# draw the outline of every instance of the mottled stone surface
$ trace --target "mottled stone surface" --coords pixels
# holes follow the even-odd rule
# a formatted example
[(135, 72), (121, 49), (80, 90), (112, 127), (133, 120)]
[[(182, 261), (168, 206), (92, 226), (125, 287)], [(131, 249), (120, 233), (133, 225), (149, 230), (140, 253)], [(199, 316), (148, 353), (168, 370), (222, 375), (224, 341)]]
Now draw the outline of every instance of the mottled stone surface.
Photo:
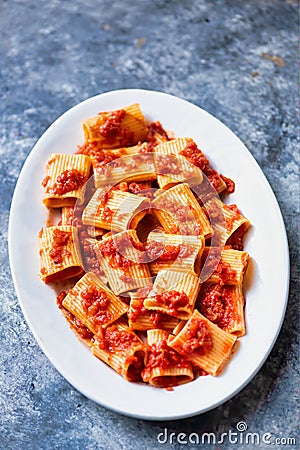
[[(167, 427), (169, 432), (199, 433), (235, 431), (237, 421), (245, 421), (250, 432), (271, 433), (273, 437), (295, 437), (297, 422), (297, 307), (296, 296), (297, 268), (297, 212), (299, 188), (297, 178), (298, 123), (297, 118), (297, 2), (292, 0), (207, 1), (185, 0), (98, 1), (84, 0), (63, 1), (53, 0), (1, 0), (0, 5), (0, 85), (1, 91), (0, 178), (1, 198), (0, 225), (0, 312), (1, 334), (0, 371), (0, 449), (138, 449), (177, 448), (253, 449), (255, 445), (225, 443), (197, 445), (159, 444), (155, 437)], [(162, 423), (155, 423), (127, 418), (102, 408), (75, 391), (52, 366), (35, 342), (19, 307), (9, 270), (7, 246), (7, 230), (10, 204), (15, 184), (25, 158), (38, 138), (56, 117), (73, 105), (95, 94), (110, 90), (131, 87), (160, 90), (177, 95), (193, 102), (219, 118), (235, 132), (247, 146), (262, 168), (276, 195), (282, 211), (287, 229), (291, 255), (291, 286), (289, 304), (280, 336), (268, 360), (250, 384), (237, 396), (215, 410), (191, 419)], [(292, 445), (282, 445), (274, 448), (297, 448)], [(271, 448), (262, 442), (259, 448)]]

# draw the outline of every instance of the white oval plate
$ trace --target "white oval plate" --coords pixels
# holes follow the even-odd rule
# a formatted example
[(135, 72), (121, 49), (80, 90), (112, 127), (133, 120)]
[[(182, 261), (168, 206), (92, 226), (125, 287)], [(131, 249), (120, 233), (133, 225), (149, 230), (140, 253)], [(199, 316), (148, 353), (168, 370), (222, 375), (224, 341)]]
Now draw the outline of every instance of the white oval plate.
[[(252, 379), (264, 362), (276, 340), (283, 320), (287, 301), (289, 280), (289, 258), (286, 234), (280, 210), (271, 188), (255, 160), (239, 139), (222, 123), (200, 108), (179, 98), (159, 92), (132, 89), (108, 92), (89, 99), (72, 108), (55, 121), (35, 145), (24, 165), (16, 186), (11, 208), (9, 231), (9, 250), (11, 269), (16, 290), (25, 318), (41, 348), (60, 373), (77, 389), (91, 399), (108, 408), (133, 417), (153, 420), (176, 419), (199, 414), (218, 406), (236, 394)], [(173, 130), (177, 136), (194, 138), (217, 170), (236, 181), (236, 192), (229, 196), (229, 203), (236, 203), (252, 224), (246, 239), (246, 249), (252, 256), (245, 283), (247, 335), (242, 338), (235, 354), (220, 376), (200, 377), (194, 381), (169, 391), (126, 381), (94, 356), (75, 336), (57, 307), (53, 290), (40, 281), (37, 236), (46, 219), (46, 210), (42, 205), (42, 181), (48, 156), (52, 152), (73, 153), (83, 141), (81, 121), (102, 111), (123, 107), (138, 102), (148, 121), (159, 120), (167, 130)]]

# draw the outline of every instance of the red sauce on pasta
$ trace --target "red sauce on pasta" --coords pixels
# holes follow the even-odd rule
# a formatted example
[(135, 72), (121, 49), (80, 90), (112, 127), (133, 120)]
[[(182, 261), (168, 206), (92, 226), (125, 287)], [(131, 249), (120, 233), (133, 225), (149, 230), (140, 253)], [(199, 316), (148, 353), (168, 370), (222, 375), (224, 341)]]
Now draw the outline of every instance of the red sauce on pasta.
[(115, 154), (107, 154), (107, 152), (101, 151), (99, 152), (98, 152), (92, 156), (93, 160), (93, 165), (97, 170), (99, 172), (106, 174), (105, 166), (109, 163), (110, 167), (114, 166), (111, 163), (119, 158), (119, 156)]
[(232, 297), (232, 291), (235, 287), (224, 285), (216, 284), (204, 283), (201, 288), (199, 300), (199, 308), (202, 314), (208, 319), (212, 322), (216, 324), (221, 328), (226, 328), (234, 318), (233, 312)]
[(81, 320), (76, 317), (75, 316), (72, 322), (72, 325), (75, 330), (80, 336), (83, 339), (90, 339), (93, 337), (93, 333), (83, 324)]
[(211, 184), (216, 191), (218, 191), (221, 182), (221, 178), (217, 171), (213, 169), (209, 168), (204, 172)]
[[(148, 382), (151, 377), (151, 373), (153, 369), (157, 368), (164, 369), (168, 369), (172, 367), (176, 367), (180, 368), (185, 367), (189, 367), (190, 365), (189, 361), (183, 356), (167, 345), (167, 340), (163, 338), (163, 340), (152, 344), (149, 351), (148, 356), (148, 361), (146, 366), (142, 373), (143, 380)], [(174, 382), (174, 378), (172, 381)]]
[(56, 300), (56, 302), (59, 309), (62, 309), (63, 307), (62, 302), (63, 304), (63, 301), (67, 295), (67, 292), (66, 291), (62, 291), (57, 295)]
[(85, 312), (94, 325), (100, 325), (106, 323), (112, 319), (112, 315), (107, 309), (110, 303), (110, 300), (106, 294), (94, 286), (89, 286), (80, 293), (81, 300), (81, 304)]
[(165, 318), (168, 316), (160, 311), (151, 311), (149, 315), (149, 319), (153, 326), (155, 328), (159, 327), (159, 326), (164, 319)]
[(221, 286), (217, 284), (204, 283), (201, 288), (200, 296), (199, 301), (199, 308), (201, 313), (213, 323), (219, 323), (222, 319), (224, 315), (225, 306), (222, 301), (221, 290)]
[(204, 249), (201, 260), (202, 267), (205, 263), (205, 273), (216, 275), (218, 275), (220, 284), (224, 284), (235, 279), (236, 277), (236, 270), (232, 269), (231, 265), (220, 258), (222, 253), (221, 248), (217, 247), (209, 247)]
[(186, 245), (182, 245), (168, 244), (165, 245), (161, 242), (153, 241), (145, 245), (145, 249), (152, 262), (153, 260), (160, 261), (173, 261), (177, 258), (184, 259), (191, 255), (193, 251), (191, 247)]
[(220, 279), (220, 283), (224, 285), (226, 281), (228, 284), (228, 281), (234, 280), (236, 276), (236, 271), (233, 269), (232, 268), (230, 264), (224, 261), (220, 261), (217, 267), (216, 272), (218, 275)]
[(227, 230), (230, 231), (232, 230), (234, 223), (237, 220), (241, 217), (241, 214), (239, 210), (235, 204), (230, 204), (232, 205), (223, 205), (224, 209), (232, 213), (230, 216), (225, 218), (225, 225)]
[(225, 175), (220, 174), (221, 179), (225, 182), (226, 186), (226, 190), (227, 194), (230, 194), (234, 192), (235, 190), (235, 184), (233, 180), (229, 178), (224, 176)]
[(56, 302), (59, 309), (63, 310), (65, 316), (68, 321), (73, 329), (77, 332), (82, 339), (90, 339), (94, 336), (92, 332), (83, 324), (81, 320), (75, 317), (72, 313), (65, 309), (63, 305), (63, 301), (67, 295), (67, 291), (62, 291), (57, 295), (56, 300)]
[(131, 381), (137, 381), (141, 380), (141, 372), (144, 366), (143, 360), (143, 356), (139, 354), (135, 354), (137, 355), (131, 355), (127, 357), (125, 361), (125, 365), (128, 365), (127, 374), (128, 379)]
[(155, 198), (154, 197), (154, 193), (152, 190), (151, 183), (147, 182), (133, 182), (128, 185), (128, 191), (134, 194), (142, 194), (142, 195), (151, 199)]
[(210, 332), (205, 321), (201, 319), (197, 318), (191, 318), (189, 322), (186, 330), (184, 336), (185, 339), (180, 352), (185, 355), (189, 355), (195, 351), (199, 354), (205, 354), (211, 349), (213, 344)]
[(106, 329), (102, 328), (102, 334), (97, 337), (97, 341), (100, 349), (105, 350), (111, 353), (125, 353), (131, 348), (141, 343), (135, 333), (126, 330), (118, 329), (117, 325), (113, 325), (106, 328)]
[(215, 170), (210, 167), (209, 162), (205, 155), (198, 148), (195, 142), (191, 141), (186, 146), (179, 154), (187, 158), (189, 162), (200, 168), (201, 171), (206, 175), (213, 187), (217, 190), (222, 179), (226, 183), (226, 190), (228, 194), (234, 192), (235, 186), (234, 182), (230, 179), (220, 174)]
[(222, 288), (222, 296), (225, 306), (225, 312), (221, 322), (220, 325), (223, 328), (227, 328), (232, 322), (235, 318), (233, 305), (232, 300), (232, 294), (234, 287), (232, 286), (224, 285)]
[(156, 121), (149, 124), (148, 129), (147, 141), (148, 143), (149, 151), (153, 151), (154, 147), (159, 144), (165, 141), (168, 141), (169, 139), (167, 132), (164, 130), (160, 122)]
[(147, 310), (144, 306), (144, 301), (146, 297), (142, 298), (137, 298), (131, 306), (128, 312), (128, 317), (132, 322), (136, 322), (139, 317), (144, 314), (149, 313), (149, 320), (154, 328), (157, 328), (163, 321), (167, 319), (168, 315), (160, 311), (153, 311)]
[(63, 195), (69, 192), (76, 190), (84, 184), (86, 177), (83, 173), (75, 169), (69, 169), (71, 170), (66, 170), (60, 174), (57, 178), (55, 183), (52, 189), (53, 194), (58, 195)]
[(165, 254), (165, 260), (169, 260), (173, 259), (173, 256), (171, 252), (167, 250), (165, 252), (165, 247), (163, 243), (161, 242), (151, 241), (150, 243), (146, 244), (145, 249), (148, 255), (151, 260), (156, 260), (161, 257)]
[(226, 243), (226, 247), (232, 248), (233, 249), (242, 251), (244, 247), (243, 242), (244, 235), (246, 231), (246, 227), (242, 225), (235, 231), (232, 234), (229, 238)]
[(122, 110), (117, 110), (112, 112), (108, 114), (108, 116), (104, 122), (104, 123), (100, 125), (99, 130), (100, 134), (104, 137), (108, 139), (115, 138), (120, 135), (121, 129), (121, 123), (126, 113), (125, 110), (120, 109)]
[(104, 151), (103, 150), (97, 141), (89, 141), (87, 142), (86, 142), (82, 145), (78, 145), (77, 147), (78, 149), (77, 153), (82, 154), (88, 155), (92, 157), (96, 156), (98, 153), (102, 153)]
[(42, 183), (41, 183), (44, 188), (46, 187), (50, 179), (50, 176), (46, 176), (42, 181)]
[(139, 316), (147, 311), (145, 307), (144, 306), (144, 301), (147, 297), (151, 289), (150, 287), (143, 287), (145, 288), (141, 288), (136, 291), (134, 301), (132, 300), (130, 304), (130, 307), (128, 313), (128, 318), (133, 322), (135, 322)]
[(140, 315), (141, 315), (147, 312), (146, 308), (144, 306), (144, 302), (145, 298), (138, 298), (134, 300), (133, 304), (130, 305), (130, 308), (128, 312), (128, 317), (132, 322), (136, 322), (136, 321)]
[(64, 230), (55, 229), (53, 233), (53, 245), (58, 246), (64, 246), (68, 244), (71, 234), (71, 232), (63, 231)]
[(105, 222), (110, 223), (112, 222), (113, 214), (114, 216), (114, 211), (109, 208), (106, 204), (101, 213), (101, 219)]
[(134, 263), (125, 257), (124, 253), (126, 249), (132, 247), (140, 252), (144, 252), (144, 247), (141, 242), (137, 242), (130, 236), (125, 236), (120, 238), (115, 242), (116, 239), (110, 238), (104, 239), (99, 245), (99, 250), (103, 257), (107, 259), (108, 263), (112, 268), (117, 269), (121, 269), (124, 273), (126, 275), (129, 268), (133, 264), (138, 264), (144, 262), (145, 255), (143, 253), (135, 255), (136, 259), (140, 262)]
[[(116, 269), (118, 268), (124, 271), (126, 271), (130, 265), (130, 261), (126, 258), (119, 252), (117, 247), (114, 241), (115, 240), (111, 238), (107, 238), (102, 241), (99, 246), (99, 249), (103, 257), (107, 258), (109, 264), (112, 268)], [(118, 240), (118, 246), (123, 244), (122, 243), (120, 239), (120, 243)]]
[(128, 190), (128, 183), (125, 181), (123, 181), (119, 183), (113, 187), (113, 190), (118, 190), (122, 192), (128, 192), (129, 188)]
[(177, 316), (178, 314), (179, 309), (188, 306), (189, 302), (189, 299), (187, 295), (183, 292), (179, 292), (175, 290), (170, 290), (172, 291), (165, 292), (158, 294), (154, 297), (156, 302), (157, 302), (161, 305), (165, 306), (168, 310), (168, 314), (173, 316)]
[(194, 165), (196, 166), (205, 173), (205, 171), (209, 166), (209, 162), (205, 155), (199, 150), (195, 142), (192, 141), (191, 140), (179, 154), (185, 157), (190, 162)]
[(63, 307), (64, 311), (64, 314), (70, 325), (74, 330), (81, 338), (85, 340), (89, 340), (93, 338), (94, 334), (85, 326), (81, 320), (76, 317), (71, 313), (65, 309)]
[(173, 226), (175, 233), (187, 234), (187, 235), (195, 233), (195, 234), (199, 234), (200, 230), (196, 222), (196, 218), (193, 214), (192, 209), (191, 211), (190, 205), (184, 205), (179, 202), (178, 203), (167, 201), (166, 199), (162, 199), (159, 203), (158, 208), (162, 210), (171, 216), (172, 220), (176, 222)]
[(52, 246), (49, 252), (49, 257), (53, 260), (54, 264), (61, 264), (63, 261), (64, 257), (70, 256), (70, 252), (64, 247), (68, 244), (71, 234), (71, 232), (64, 231), (57, 229), (55, 229), (53, 233), (53, 237)]
[(193, 219), (194, 217), (189, 206), (190, 205), (179, 203), (171, 202), (167, 200), (163, 200), (159, 203), (159, 207), (165, 209), (168, 213), (173, 214), (175, 215), (176, 219), (180, 221), (189, 220)]
[(73, 220), (73, 226), (77, 228), (78, 234), (78, 238), (79, 242), (82, 252), (81, 252), (84, 262), (84, 267), (86, 272), (90, 271), (94, 272), (97, 276), (103, 276), (104, 274), (103, 270), (100, 266), (98, 259), (94, 250), (94, 244), (87, 240), (91, 238), (88, 232), (88, 226), (84, 225), (80, 217), (77, 216), (80, 214), (80, 208), (78, 211), (76, 208), (76, 215)]

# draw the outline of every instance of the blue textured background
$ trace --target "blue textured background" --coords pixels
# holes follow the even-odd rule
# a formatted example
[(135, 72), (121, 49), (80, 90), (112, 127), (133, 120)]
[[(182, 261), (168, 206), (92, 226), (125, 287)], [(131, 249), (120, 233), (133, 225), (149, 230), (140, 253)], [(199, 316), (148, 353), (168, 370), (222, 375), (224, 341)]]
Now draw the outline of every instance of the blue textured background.
[[(0, 374), (0, 449), (118, 449), (197, 448), (201, 446), (171, 444), (159, 445), (156, 437), (166, 426), (170, 432), (234, 432), (237, 421), (246, 421), (249, 432), (270, 433), (275, 437), (295, 437), (297, 424), (297, 306), (296, 297), (297, 267), (297, 213), (299, 189), (297, 153), (298, 149), (297, 70), (297, 2), (292, 0), (238, 0), (126, 1), (86, 0), (61, 1), (55, 0), (0, 0), (0, 86), (1, 90), (0, 179), (1, 206), (0, 215), (0, 313), (1, 333)], [(130, 87), (161, 90), (192, 101), (224, 122), (241, 138), (259, 163), (277, 196), (287, 227), (292, 262), (290, 299), (285, 320), (278, 340), (267, 362), (249, 385), (238, 395), (219, 408), (192, 419), (162, 423), (155, 423), (127, 418), (98, 406), (73, 389), (52, 366), (36, 344), (19, 307), (9, 270), (7, 248), (7, 231), (10, 203), (16, 181), (24, 161), (37, 139), (59, 115), (73, 105), (93, 95), (110, 90)], [(251, 445), (225, 443), (221, 445), (205, 444), (200, 448), (229, 449), (252, 449)], [(297, 448), (287, 444), (274, 448)], [(258, 448), (271, 448), (264, 443)]]

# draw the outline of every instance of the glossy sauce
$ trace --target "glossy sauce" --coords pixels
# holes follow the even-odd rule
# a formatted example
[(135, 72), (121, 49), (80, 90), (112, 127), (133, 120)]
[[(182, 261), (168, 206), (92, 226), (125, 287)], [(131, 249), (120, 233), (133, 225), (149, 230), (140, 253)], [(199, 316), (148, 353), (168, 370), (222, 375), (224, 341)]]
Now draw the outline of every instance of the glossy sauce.
[(91, 321), (95, 325), (101, 325), (108, 322), (112, 319), (112, 315), (107, 309), (110, 303), (110, 300), (106, 294), (94, 286), (90, 286), (80, 292), (81, 302), (83, 309)]
[(234, 222), (240, 218), (241, 216), (241, 214), (239, 210), (235, 204), (230, 204), (232, 205), (224, 205), (224, 209), (232, 214), (228, 217), (225, 218), (225, 225), (227, 230), (230, 231), (231, 231), (234, 225)]
[(141, 344), (137, 336), (132, 332), (120, 329), (116, 325), (112, 325), (105, 329), (102, 328), (102, 335), (97, 337), (97, 341), (100, 349), (104, 350), (111, 353), (118, 353), (125, 354), (133, 347), (137, 345)]
[(165, 141), (168, 141), (169, 139), (167, 132), (164, 130), (160, 122), (156, 121), (149, 124), (148, 129), (147, 141), (148, 143), (149, 151), (153, 151), (154, 147), (159, 144)]
[(191, 318), (188, 323), (187, 328), (184, 334), (184, 342), (180, 352), (185, 355), (191, 355), (195, 350), (199, 354), (206, 354), (211, 349), (213, 344), (211, 336), (209, 330), (205, 321), (201, 319), (197, 318)]
[(189, 162), (190, 162), (199, 168), (206, 175), (213, 187), (217, 190), (220, 184), (220, 181), (223, 180), (226, 185), (226, 190), (228, 194), (234, 192), (235, 186), (234, 182), (230, 179), (220, 174), (215, 170), (210, 167), (209, 162), (205, 155), (198, 148), (195, 142), (189, 142), (185, 148), (179, 154), (187, 158)]
[[(190, 367), (189, 361), (183, 356), (167, 345), (167, 341), (166, 339), (155, 343), (153, 343), (150, 347), (148, 355), (148, 361), (146, 366), (142, 373), (143, 381), (149, 381), (151, 377), (151, 373), (153, 369), (158, 368), (164, 370), (175, 367), (180, 368), (186, 367)], [(172, 377), (169, 381), (176, 385), (176, 379)]]
[(62, 310), (64, 314), (72, 329), (83, 339), (90, 339), (94, 336), (92, 332), (83, 324), (81, 320), (77, 318), (70, 312), (64, 308), (62, 303), (63, 303), (64, 298), (68, 295), (66, 291), (61, 291), (57, 296), (56, 300), (58, 308)]
[(157, 303), (167, 308), (168, 310), (168, 314), (173, 316), (177, 316), (179, 311), (179, 309), (181, 309), (188, 306), (189, 304), (189, 299), (187, 295), (183, 292), (180, 292), (173, 290), (172, 291), (164, 292), (160, 294), (157, 294), (154, 298)]
[(204, 283), (201, 288), (199, 299), (199, 308), (201, 313), (208, 319), (212, 322), (218, 325), (221, 328), (225, 330), (234, 319), (234, 314), (232, 302), (232, 294), (234, 287), (226, 285)]
[(64, 258), (70, 256), (70, 252), (64, 247), (69, 243), (71, 232), (68, 232), (57, 229), (55, 229), (53, 233), (53, 237), (52, 246), (49, 252), (49, 257), (53, 260), (54, 264), (60, 264), (62, 263)]
[(75, 169), (70, 169), (72, 170), (67, 170), (63, 172), (57, 177), (56, 181), (51, 190), (54, 195), (63, 195), (71, 191), (75, 191), (85, 183), (86, 177), (83, 173)]

